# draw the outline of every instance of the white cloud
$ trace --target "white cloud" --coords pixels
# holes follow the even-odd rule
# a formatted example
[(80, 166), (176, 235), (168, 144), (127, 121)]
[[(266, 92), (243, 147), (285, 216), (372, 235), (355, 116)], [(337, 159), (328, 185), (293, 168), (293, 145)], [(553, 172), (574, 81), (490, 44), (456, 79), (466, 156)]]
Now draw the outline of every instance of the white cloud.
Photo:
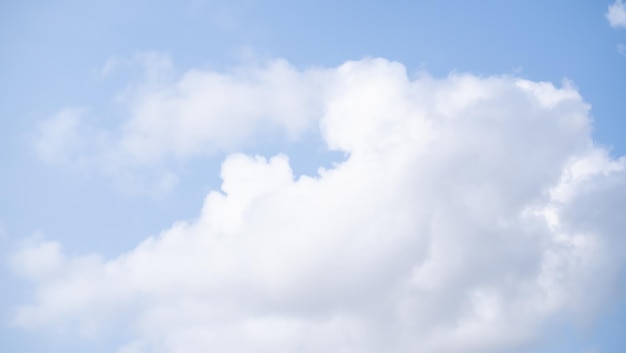
[[(561, 88), (508, 76), (483, 78), (457, 74), (439, 80), (425, 75), (410, 80), (401, 64), (378, 59), (346, 63), (335, 69), (299, 71), (279, 60), (262, 69), (242, 69), (226, 74), (202, 71), (190, 71), (179, 81), (133, 98), (134, 115), (109, 147), (138, 163), (158, 160), (165, 153), (183, 158), (215, 148), (231, 149), (270, 123), (295, 135), (316, 124), (328, 146), (347, 152), (348, 159), (316, 175), (294, 178), (287, 155), (265, 158), (233, 153), (222, 162), (222, 190), (209, 193), (197, 219), (179, 222), (115, 258), (62, 255), (58, 243), (34, 243), (14, 255), (15, 271), (35, 280), (36, 294), (31, 303), (17, 308), (14, 323), (31, 328), (64, 327), (95, 335), (116, 328), (133, 336), (118, 352), (279, 352), (421, 352), (425, 353), (509, 351), (538, 337), (548, 324), (560, 318), (587, 320), (611, 300), (624, 260), (623, 230), (626, 225), (620, 213), (626, 206), (626, 159), (614, 159), (591, 141), (589, 107), (570, 84)], [(54, 275), (40, 272), (39, 252), (53, 264)]]
[[(85, 159), (94, 159), (100, 165), (103, 161), (108, 165), (150, 165), (159, 162), (168, 157), (182, 158), (219, 151), (230, 151), (248, 143), (259, 131), (269, 133), (279, 128), (289, 137), (294, 138), (310, 127), (321, 113), (321, 96), (324, 91), (319, 86), (327, 83), (322, 70), (298, 71), (283, 60), (275, 60), (262, 67), (240, 67), (226, 74), (210, 70), (192, 70), (173, 80), (171, 64), (168, 58), (158, 54), (152, 53), (135, 57), (126, 64), (142, 63), (145, 68), (144, 81), (128, 88), (118, 99), (127, 111), (129, 118), (115, 130), (106, 132), (106, 141), (94, 141), (90, 138), (84, 138), (83, 142), (96, 152), (89, 154), (80, 150), (86, 146), (72, 146), (65, 140), (74, 141), (76, 135), (84, 135), (80, 130), (79, 115), (84, 115), (84, 111), (64, 110), (41, 125), (39, 138), (43, 141), (36, 148), (44, 160), (55, 161), (48, 154), (64, 151), (68, 154), (76, 153)], [(103, 71), (109, 72), (121, 63), (121, 59), (114, 58), (107, 62)], [(96, 126), (90, 126), (91, 130), (97, 131)]]
[(36, 150), (41, 159), (46, 163), (55, 164), (66, 163), (74, 158), (73, 153), (81, 150), (87, 141), (84, 135), (82, 123), (82, 118), (85, 114), (85, 110), (80, 108), (68, 108), (61, 111), (51, 118), (43, 122), (39, 125), (37, 133), (34, 140)]
[[(102, 75), (108, 75), (118, 67), (140, 65), (144, 68), (143, 79), (129, 86), (114, 98), (127, 118), (115, 128), (104, 128), (99, 125), (109, 125), (115, 119), (90, 116), (86, 109), (66, 108), (40, 124), (34, 143), (36, 152), (47, 163), (69, 165), (80, 170), (94, 171), (114, 178), (128, 189), (146, 188), (158, 191), (167, 190), (177, 183), (176, 171), (168, 169), (167, 161), (239, 150), (246, 146), (254, 146), (255, 139), (261, 137), (296, 139), (306, 131), (314, 128), (323, 107), (321, 103), (326, 90), (323, 86), (329, 84), (325, 70), (312, 69), (300, 71), (283, 60), (273, 60), (265, 65), (238, 67), (227, 73), (210, 70), (191, 70), (177, 77), (170, 60), (166, 55), (155, 53), (143, 53), (128, 59), (112, 58), (104, 66)], [(148, 177), (142, 176), (142, 172), (149, 171)]]
[(622, 0), (617, 0), (612, 4), (610, 5), (607, 12), (606, 17), (612, 27), (617, 28), (621, 27), (626, 28), (626, 7)]
[(151, 83), (166, 79), (174, 73), (174, 67), (170, 57), (165, 54), (157, 52), (141, 52), (127, 58), (118, 56), (113, 56), (107, 60), (100, 71), (100, 76), (104, 78), (123, 68), (142, 68), (143, 79)]
[(60, 272), (62, 269), (64, 258), (61, 252), (61, 245), (53, 241), (44, 241), (40, 234), (23, 241), (20, 247), (9, 259), (10, 266), (21, 276), (33, 280), (40, 280)]

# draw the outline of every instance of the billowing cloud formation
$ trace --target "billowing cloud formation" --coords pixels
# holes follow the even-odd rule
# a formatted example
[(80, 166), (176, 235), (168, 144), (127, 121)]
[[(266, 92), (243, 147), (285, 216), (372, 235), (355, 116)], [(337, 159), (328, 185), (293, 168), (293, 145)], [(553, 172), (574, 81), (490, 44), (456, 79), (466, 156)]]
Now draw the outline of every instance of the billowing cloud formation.
[(31, 328), (57, 327), (96, 335), (117, 328), (134, 336), (118, 352), (409, 352), (508, 352), (535, 339), (550, 322), (561, 320), (587, 320), (614, 296), (619, 272), (624, 268), (624, 218), (619, 215), (626, 206), (625, 158), (615, 159), (590, 139), (589, 108), (573, 87), (534, 82), (511, 77), (483, 77), (455, 74), (441, 80), (425, 76), (409, 79), (402, 65), (380, 59), (344, 63), (339, 68), (301, 72), (280, 60), (246, 75), (191, 71), (173, 86), (147, 92), (113, 147), (140, 161), (153, 160), (163, 153), (186, 157), (214, 147), (231, 148), (267, 123), (295, 135), (303, 129), (317, 126), (329, 148), (345, 151), (348, 159), (314, 175), (294, 178), (287, 155), (264, 157), (231, 153), (221, 165), (222, 190), (210, 192), (197, 219), (177, 223), (128, 252), (107, 260), (97, 255), (67, 256), (56, 241), (32, 241), (11, 257), (16, 272), (31, 280), (37, 292), (31, 304), (16, 308), (15, 324)]
[(609, 6), (606, 16), (609, 22), (612, 27), (617, 28), (621, 27), (626, 28), (626, 7), (622, 0), (617, 0)]

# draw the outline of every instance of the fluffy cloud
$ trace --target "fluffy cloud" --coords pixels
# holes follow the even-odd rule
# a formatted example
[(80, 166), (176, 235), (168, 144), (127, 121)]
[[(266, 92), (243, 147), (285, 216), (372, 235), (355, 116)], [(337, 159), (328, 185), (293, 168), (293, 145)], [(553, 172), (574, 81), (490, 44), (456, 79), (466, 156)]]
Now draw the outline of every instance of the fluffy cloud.
[(62, 156), (83, 163), (92, 162), (91, 166), (104, 164), (107, 168), (137, 166), (148, 166), (161, 163), (168, 158), (185, 158), (217, 151), (232, 151), (248, 143), (254, 135), (278, 133), (293, 139), (312, 126), (322, 113), (321, 95), (325, 90), (319, 86), (328, 83), (324, 71), (313, 69), (301, 72), (282, 60), (274, 60), (263, 66), (240, 67), (226, 73), (209, 70), (192, 70), (175, 79), (171, 78), (174, 71), (168, 58), (153, 53), (138, 56), (127, 62), (117, 59), (110, 60), (102, 70), (108, 74), (119, 65), (143, 65), (145, 73), (143, 81), (129, 87), (115, 99), (130, 117), (114, 129), (104, 129), (90, 123), (85, 109), (65, 109), (41, 124), (35, 139), (37, 152), (45, 162), (56, 163), (63, 160)]
[(118, 352), (376, 352), (421, 352), (426, 353), (511, 351), (533, 340), (555, 320), (588, 320), (614, 297), (620, 271), (624, 270), (624, 219), (619, 215), (626, 205), (626, 159), (615, 159), (590, 139), (589, 107), (573, 88), (511, 77), (479, 77), (457, 73), (441, 80), (424, 75), (410, 80), (401, 64), (378, 59), (348, 62), (335, 69), (299, 71), (280, 60), (265, 67), (222, 74), (208, 71), (191, 71), (173, 85), (138, 95), (131, 119), (121, 127), (111, 149), (138, 163), (154, 163), (165, 154), (183, 158), (216, 148), (233, 149), (268, 124), (295, 137), (306, 128), (317, 129), (329, 147), (346, 152), (346, 160), (320, 172), (295, 178), (287, 156), (280, 154), (270, 158), (231, 153), (221, 167), (222, 189), (210, 192), (197, 219), (179, 222), (117, 257), (106, 259), (98, 255), (74, 256), (64, 255), (59, 244), (52, 241), (31, 242), (13, 256), (14, 270), (32, 281), (36, 293), (30, 304), (17, 307), (13, 321), (19, 326), (36, 329), (60, 328), (98, 336), (117, 329), (133, 336)]
[(55, 164), (62, 164), (74, 159), (72, 152), (80, 150), (85, 141), (82, 129), (82, 118), (85, 113), (84, 109), (74, 108), (67, 108), (57, 113), (51, 118), (40, 123), (38, 129), (35, 141), (35, 149), (40, 158), (46, 163)]
[(145, 53), (126, 60), (115, 58), (108, 61), (102, 71), (105, 76), (122, 67), (143, 67), (143, 78), (129, 86), (114, 98), (115, 110), (123, 112), (123, 122), (116, 127), (104, 126), (116, 120), (117, 116), (107, 117), (94, 116), (84, 107), (66, 108), (41, 123), (33, 139), (36, 153), (45, 163), (69, 166), (82, 172), (103, 174), (119, 182), (120, 186), (131, 191), (166, 192), (178, 184), (178, 176), (168, 162), (186, 160), (191, 157), (239, 150), (243, 147), (255, 146), (254, 139), (287, 138), (294, 141), (305, 132), (312, 129), (321, 114), (323, 95), (329, 82), (327, 70), (315, 69), (299, 71), (283, 60), (270, 61), (265, 65), (242, 66), (225, 73), (212, 70), (191, 70), (178, 77), (169, 58), (163, 54)]
[(610, 5), (607, 12), (606, 17), (612, 27), (617, 28), (621, 27), (626, 28), (626, 7), (622, 0), (617, 0), (612, 4)]

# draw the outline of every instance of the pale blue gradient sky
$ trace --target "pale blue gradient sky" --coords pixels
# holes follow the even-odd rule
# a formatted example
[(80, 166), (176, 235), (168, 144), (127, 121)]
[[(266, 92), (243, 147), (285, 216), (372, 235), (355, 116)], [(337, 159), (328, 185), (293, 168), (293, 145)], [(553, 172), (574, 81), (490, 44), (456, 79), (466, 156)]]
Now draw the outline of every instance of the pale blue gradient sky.
[[(4, 258), (22, 238), (41, 232), (64, 243), (69, 253), (99, 252), (108, 256), (130, 249), (140, 240), (169, 226), (173, 221), (195, 217), (208, 190), (219, 186), (218, 169), (223, 155), (186, 162), (180, 184), (173, 192), (156, 196), (124, 192), (104, 176), (43, 164), (32, 149), (32, 135), (38, 123), (66, 106), (87, 106), (101, 117), (110, 113), (112, 117), (97, 123), (105, 126), (114, 122), (116, 112), (110, 109), (111, 97), (139, 75), (137, 67), (123, 67), (104, 77), (100, 71), (112, 57), (129, 58), (140, 52), (168, 53), (179, 72), (196, 67), (226, 68), (246, 61), (280, 57), (299, 67), (335, 66), (347, 60), (379, 56), (402, 62), (412, 73), (425, 70), (435, 76), (444, 76), (453, 71), (486, 75), (511, 74), (538, 81), (551, 81), (558, 85), (564, 79), (571, 80), (592, 107), (596, 140), (611, 147), (614, 155), (626, 154), (626, 58), (617, 51), (618, 44), (626, 42), (626, 30), (611, 29), (605, 17), (609, 2), (596, 0), (566, 1), (453, 0), (447, 1), (281, 1), (277, 0), (217, 1), (48, 1), (4, 1), (0, 6), (0, 126), (0, 223), (5, 232), (0, 238), (0, 253)], [(12, 309), (29, 291), (2, 266), (0, 270), (0, 352), (110, 352), (116, 342), (103, 342), (97, 350), (89, 343), (40, 336), (9, 327), (6, 323)], [(554, 339), (529, 348), (524, 352), (626, 352), (626, 311), (623, 304), (596, 324), (580, 327), (554, 323)], [(314, 136), (297, 146), (281, 142), (263, 147), (269, 153), (288, 150), (297, 172), (309, 172), (342, 156), (325, 152)]]

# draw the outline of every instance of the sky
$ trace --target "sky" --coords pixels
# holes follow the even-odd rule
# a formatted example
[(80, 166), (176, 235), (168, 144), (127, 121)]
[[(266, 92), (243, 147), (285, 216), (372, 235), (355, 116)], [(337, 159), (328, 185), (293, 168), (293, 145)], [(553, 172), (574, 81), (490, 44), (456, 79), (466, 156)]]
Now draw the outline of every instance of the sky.
[(169, 0), (20, 2), (8, 0), (0, 4), (0, 284), (0, 352), (93, 352), (120, 353), (271, 352), (440, 353), (527, 352), (609, 353), (626, 351), (626, 86), (626, 2), (617, 1), (395, 1)]

